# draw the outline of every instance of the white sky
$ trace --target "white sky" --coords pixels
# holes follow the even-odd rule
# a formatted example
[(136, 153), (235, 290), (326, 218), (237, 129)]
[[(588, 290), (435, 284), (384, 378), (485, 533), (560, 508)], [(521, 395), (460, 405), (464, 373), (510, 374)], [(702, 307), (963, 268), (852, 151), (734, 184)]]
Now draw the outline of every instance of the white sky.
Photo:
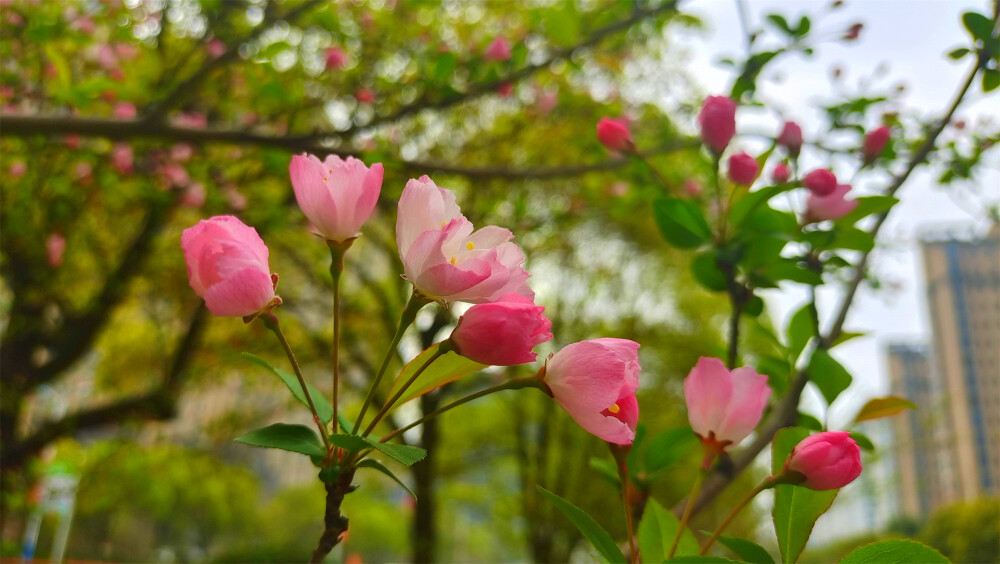
[[(763, 98), (803, 126), (807, 138), (816, 129), (808, 124), (820, 122), (813, 108), (817, 101), (831, 99), (831, 68), (843, 66), (847, 83), (853, 85), (863, 77), (872, 76), (879, 64), (887, 64), (890, 72), (875, 84), (895, 85), (905, 81), (907, 89), (902, 106), (937, 115), (947, 107), (968, 68), (968, 61), (954, 62), (943, 56), (954, 48), (969, 44), (960, 17), (967, 10), (988, 11), (987, 2), (928, 0), (855, 0), (817, 22), (815, 15), (826, 11), (829, 1), (749, 1), (748, 10), (752, 30), (761, 27), (765, 15), (776, 11), (795, 23), (803, 13), (812, 16), (814, 33), (824, 36), (837, 35), (856, 20), (866, 23), (860, 39), (852, 43), (830, 42), (821, 44), (812, 60), (795, 55), (783, 59), (776, 65), (783, 78), (780, 83), (773, 80), (762, 83), (759, 91)], [(877, 273), (896, 287), (876, 292), (864, 288), (858, 295), (845, 328), (870, 334), (837, 348), (833, 355), (852, 371), (856, 384), (832, 405), (831, 428), (845, 425), (867, 398), (887, 394), (888, 388), (884, 348), (891, 340), (927, 340), (930, 336), (917, 236), (926, 227), (944, 224), (987, 225), (983, 218), (970, 214), (934, 185), (935, 174), (915, 173), (899, 194), (901, 201), (882, 230), (880, 244), (885, 248), (874, 262)], [(685, 48), (691, 55), (690, 66), (707, 93), (725, 93), (732, 81), (732, 71), (716, 63), (722, 57), (742, 58), (746, 51), (735, 0), (694, 0), (683, 5), (683, 10), (702, 17), (710, 29), (702, 33), (686, 36)], [(987, 115), (995, 124), (1000, 116), (1000, 98), (993, 93), (988, 100), (976, 86), (957, 115), (970, 123)], [(788, 316), (805, 302), (805, 291), (769, 291), (765, 297), (778, 327), (785, 327)], [(741, 110), (739, 130), (776, 131), (779, 123), (772, 117)], [(977, 179), (981, 187), (1000, 186), (1000, 171), (993, 152), (992, 166)], [(833, 289), (819, 293), (820, 308), (829, 315), (839, 299), (839, 292)], [(854, 185), (857, 191), (873, 190), (885, 185), (884, 178), (872, 177)], [(823, 401), (812, 391), (803, 407), (821, 416)], [(844, 176), (854, 171), (845, 166)]]

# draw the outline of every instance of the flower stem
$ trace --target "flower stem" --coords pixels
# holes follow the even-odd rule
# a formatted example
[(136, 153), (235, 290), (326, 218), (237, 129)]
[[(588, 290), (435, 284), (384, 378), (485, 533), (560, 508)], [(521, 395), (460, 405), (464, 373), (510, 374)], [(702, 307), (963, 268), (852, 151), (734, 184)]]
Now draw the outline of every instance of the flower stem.
[(694, 503), (700, 492), (703, 483), (708, 471), (703, 463), (703, 467), (699, 469), (697, 476), (690, 493), (674, 539), (667, 557), (668, 560), (674, 557), (676, 551), (681, 537), (686, 527), (691, 515)]
[(497, 385), (466, 396), (426, 414), (417, 420), (386, 435), (380, 439), (380, 442), (385, 442), (402, 433), (421, 424), (430, 419), (438, 415), (473, 400), (499, 391), (510, 390), (532, 387), (541, 387), (541, 380), (537, 374), (529, 377), (519, 378), (513, 379)]
[(355, 239), (350, 239), (344, 242), (326, 241), (331, 252), (331, 264), (330, 269), (333, 285), (332, 289), (333, 299), (333, 340), (332, 353), (333, 375), (332, 403), (334, 432), (336, 432), (338, 423), (338, 411), (340, 368), (339, 358), (340, 346), (340, 281), (344, 268), (344, 256)]
[(732, 509), (699, 552), (700, 555), (705, 555), (711, 546), (718, 538), (723, 531), (744, 507), (763, 490), (773, 487), (776, 484), (774, 476), (767, 478), (757, 486)]
[(280, 328), (277, 317), (273, 313), (269, 312), (260, 316), (260, 318), (267, 328), (274, 332), (282, 346), (292, 366), (294, 371), (312, 414), (315, 423), (328, 453), (330, 452), (331, 446), (326, 427), (320, 418), (314, 404), (310, 393), (301, 371), (300, 367), (287, 340)]
[(627, 469), (623, 460), (619, 467), (618, 471), (622, 489), (622, 497), (630, 549), (630, 562), (634, 564), (638, 563), (638, 554), (635, 539), (631, 509), (628, 498), (628, 480)]
[(413, 323), (419, 310), (431, 301), (415, 289), (401, 314), (399, 324), (377, 374), (372, 382), (353, 428), (354, 433), (358, 433), (365, 414), (373, 399), (374, 395), (399, 344), (406, 329)]
[(423, 364), (418, 368), (415, 372), (383, 406), (373, 419), (361, 436), (366, 436), (370, 434), (377, 424), (387, 413), (403, 394), (430, 365), (437, 359), (447, 353), (450, 350), (443, 341), (439, 346), (438, 350)]

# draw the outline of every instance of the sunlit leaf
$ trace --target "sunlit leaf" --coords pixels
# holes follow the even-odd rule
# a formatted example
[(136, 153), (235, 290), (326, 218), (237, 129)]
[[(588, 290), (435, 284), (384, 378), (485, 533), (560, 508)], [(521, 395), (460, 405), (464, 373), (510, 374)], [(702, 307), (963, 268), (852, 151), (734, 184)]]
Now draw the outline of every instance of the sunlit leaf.
[[(425, 369), (395, 404), (396, 407), (443, 385), (454, 381), (483, 369), (487, 366), (461, 356), (454, 352), (448, 352), (433, 361), (431, 365)], [(390, 395), (395, 394), (397, 389), (407, 381), (438, 352), (442, 343), (436, 343), (422, 352), (407, 364), (396, 378), (390, 391)]]
[[(650, 499), (647, 504), (637, 532), (640, 553), (646, 562), (663, 562), (667, 558), (680, 525), (678, 518), (664, 508), (654, 499)], [(689, 529), (685, 528), (680, 538), (676, 552), (676, 556), (689, 555), (697, 555), (699, 551), (699, 544)]]
[(625, 557), (611, 536), (591, 517), (581, 509), (565, 499), (551, 492), (540, 486), (536, 486), (539, 492), (553, 503), (576, 527), (606, 561), (615, 564), (625, 564)]
[(916, 405), (910, 401), (904, 398), (892, 396), (875, 398), (868, 401), (859, 411), (854, 419), (854, 423), (896, 415), (906, 409), (917, 409)]
[(916, 541), (905, 539), (895, 539), (891, 540), (880, 541), (857, 548), (842, 559), (839, 564), (908, 564), (912, 563), (931, 564), (946, 564), (950, 562), (941, 553), (930, 547)]

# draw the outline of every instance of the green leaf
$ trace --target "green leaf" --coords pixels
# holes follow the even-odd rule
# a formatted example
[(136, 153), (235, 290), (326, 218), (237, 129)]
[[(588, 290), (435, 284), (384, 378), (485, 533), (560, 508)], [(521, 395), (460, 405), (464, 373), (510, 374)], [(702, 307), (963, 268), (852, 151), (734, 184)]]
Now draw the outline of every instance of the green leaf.
[[(667, 558), (680, 525), (678, 518), (664, 508), (654, 499), (650, 498), (638, 528), (638, 536), (639, 550), (644, 562), (663, 562)], [(699, 551), (699, 544), (689, 529), (685, 529), (680, 538), (676, 555), (697, 555)]]
[(744, 308), (744, 313), (752, 317), (757, 317), (763, 312), (764, 306), (764, 300), (759, 296), (754, 295), (747, 302)]
[(841, 560), (839, 564), (906, 564), (918, 562), (922, 564), (949, 564), (948, 559), (935, 549), (913, 540), (895, 539), (875, 542), (856, 549)]
[(850, 373), (825, 350), (819, 349), (814, 352), (807, 370), (810, 379), (817, 386), (829, 405), (845, 390), (849, 387), (853, 379)]
[(350, 452), (357, 452), (371, 447), (368, 441), (358, 435), (348, 434), (334, 434), (329, 436), (330, 442), (334, 445)]
[(807, 413), (799, 412), (798, 417), (797, 425), (813, 431), (823, 431), (823, 424), (819, 419)]
[(711, 235), (710, 228), (700, 207), (693, 201), (674, 198), (659, 198), (653, 204), (654, 217), (662, 235), (667, 242), (678, 248), (694, 248), (708, 241)]
[(340, 429), (345, 433), (349, 434), (353, 433), (353, 424), (347, 416), (343, 411), (339, 411), (337, 417)]
[(799, 37), (803, 37), (808, 34), (811, 28), (811, 21), (807, 16), (802, 16), (797, 27), (795, 31), (795, 35)]
[(581, 34), (580, 25), (580, 18), (572, 2), (563, 2), (562, 5), (548, 11), (545, 20), (545, 27), (548, 37), (556, 44), (562, 47), (568, 47), (577, 43)]
[(964, 25), (974, 38), (985, 42), (989, 40), (992, 34), (993, 28), (993, 24), (990, 18), (982, 14), (974, 12), (967, 12), (962, 15), (962, 20)]
[[(814, 491), (804, 487), (783, 484), (775, 487), (774, 506), (772, 513), (774, 526), (783, 563), (788, 564), (795, 562), (805, 546), (817, 519), (831, 506), (839, 490)], [(772, 446), (772, 472), (776, 474), (781, 471), (788, 456), (796, 445), (809, 435), (809, 430), (799, 427), (790, 427), (781, 430), (776, 434)]]
[(753, 564), (775, 564), (772, 556), (761, 546), (753, 542), (739, 538), (720, 536), (717, 541), (731, 550), (739, 557), (741, 561)]
[(620, 490), (620, 480), (617, 469), (614, 463), (604, 458), (592, 457), (589, 461), (589, 467), (596, 472), (602, 477), (606, 479), (610, 484)]
[[(244, 352), (242, 356), (251, 362), (269, 370), (280, 378), (296, 398), (304, 405), (309, 406), (297, 377), (294, 375), (274, 367), (269, 363), (263, 359), (252, 354)], [(322, 394), (317, 389), (307, 382), (307, 388), (315, 406), (317, 413), (324, 424), (329, 424), (333, 417), (333, 410), (331, 405)]]
[(582, 510), (565, 499), (551, 492), (540, 486), (536, 486), (539, 492), (553, 503), (577, 528), (605, 560), (614, 564), (625, 564), (626, 560), (611, 536), (591, 517)]
[(765, 267), (763, 271), (765, 276), (773, 280), (788, 280), (804, 284), (816, 286), (821, 285), (823, 281), (821, 274), (812, 270), (803, 267), (798, 264), (798, 260), (794, 259), (782, 259)]
[(791, 364), (785, 359), (768, 355), (759, 358), (756, 368), (760, 374), (764, 374), (768, 376), (768, 385), (773, 389), (776, 394), (782, 394), (787, 388), (789, 378), (791, 374), (792, 368)]
[(896, 415), (906, 409), (917, 409), (917, 406), (912, 402), (904, 398), (893, 396), (886, 396), (888, 397), (875, 398), (868, 401), (859, 411), (854, 419), (854, 423)]
[(875, 450), (875, 446), (867, 435), (861, 433), (855, 432), (851, 432), (850, 437), (857, 443), (859, 447), (870, 452)]
[(793, 37), (797, 34), (792, 29), (785, 18), (779, 14), (768, 14), (766, 17), (767, 21), (774, 25), (779, 30), (789, 36)]
[(839, 345), (847, 342), (855, 338), (862, 337), (866, 335), (866, 333), (858, 332), (850, 332), (842, 331), (838, 336), (833, 342), (830, 347), (831, 348), (835, 347)]
[(875, 242), (873, 237), (866, 231), (853, 227), (847, 227), (836, 230), (834, 239), (830, 248), (853, 250), (865, 252), (871, 251), (874, 247)]
[(735, 227), (739, 227), (748, 216), (760, 206), (779, 194), (791, 190), (794, 186), (786, 185), (776, 185), (762, 188), (746, 194), (734, 202), (729, 212), (729, 221)]
[(717, 261), (717, 255), (713, 250), (708, 251), (696, 254), (691, 263), (691, 268), (694, 278), (704, 287), (712, 291), (724, 291), (729, 287), (724, 273), (719, 267)]
[(793, 361), (799, 357), (811, 338), (815, 336), (817, 330), (816, 325), (816, 320), (813, 314), (811, 304), (808, 303), (803, 306), (791, 317), (786, 330), (786, 335), (790, 356)]
[(745, 251), (740, 261), (747, 269), (754, 269), (760, 267), (765, 267), (780, 260), (781, 253), (788, 241), (782, 237), (778, 237), (765, 234), (756, 234), (747, 241)]
[(390, 470), (378, 461), (371, 458), (365, 458), (357, 464), (357, 467), (362, 468), (372, 468), (382, 473), (392, 479), (411, 495), (415, 499), (418, 497)]
[(373, 447), (383, 453), (404, 465), (409, 466), (423, 459), (426, 455), (426, 450), (420, 447), (386, 442), (379, 442), (377, 439), (370, 437), (363, 438)]
[(683, 556), (679, 556), (666, 561), (667, 562), (678, 564), (691, 564), (714, 563), (738, 563), (736, 561), (721, 557), (716, 556), (698, 555), (687, 555)]
[(275, 448), (313, 456), (325, 456), (326, 453), (317, 434), (306, 426), (277, 423), (250, 432), (236, 438), (235, 440), (252, 446), (268, 448)]
[(992, 69), (984, 69), (982, 73), (982, 87), (984, 92), (990, 92), (1000, 87), (1000, 70)]
[[(451, 351), (439, 357), (427, 368), (420, 375), (399, 399), (396, 403), (395, 408), (436, 388), (483, 369), (486, 365), (478, 363)], [(431, 358), (438, 352), (443, 343), (436, 343), (426, 349), (404, 367), (395, 380), (389, 392), (390, 396), (395, 393), (397, 388), (407, 381)]]
[(683, 426), (664, 431), (651, 438), (645, 454), (645, 463), (646, 471), (651, 475), (666, 469), (678, 462), (687, 458), (699, 445), (699, 441), (690, 426)]
[(866, 196), (855, 198), (858, 204), (856, 208), (836, 221), (834, 225), (841, 226), (848, 226), (852, 225), (861, 219), (870, 215), (885, 212), (890, 209), (900, 201), (896, 198), (891, 196)]
[(957, 48), (947, 54), (947, 56), (953, 60), (958, 60), (970, 53), (970, 49), (966, 48)]

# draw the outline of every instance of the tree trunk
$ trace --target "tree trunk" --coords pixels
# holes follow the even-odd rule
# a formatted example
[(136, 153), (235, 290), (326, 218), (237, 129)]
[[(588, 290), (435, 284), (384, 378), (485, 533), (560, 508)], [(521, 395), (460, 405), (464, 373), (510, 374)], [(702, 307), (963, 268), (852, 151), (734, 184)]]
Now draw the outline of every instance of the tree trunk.
[[(428, 451), (426, 458), (412, 466), (414, 481), (414, 492), (417, 497), (414, 518), (411, 525), (412, 561), (416, 564), (422, 564), (436, 561), (437, 540), (435, 487), (436, 475), (434, 467), (439, 439), (438, 418), (432, 418), (421, 426), (421, 446)], [(421, 409), (422, 413), (428, 413), (440, 406), (440, 389), (420, 397)]]

